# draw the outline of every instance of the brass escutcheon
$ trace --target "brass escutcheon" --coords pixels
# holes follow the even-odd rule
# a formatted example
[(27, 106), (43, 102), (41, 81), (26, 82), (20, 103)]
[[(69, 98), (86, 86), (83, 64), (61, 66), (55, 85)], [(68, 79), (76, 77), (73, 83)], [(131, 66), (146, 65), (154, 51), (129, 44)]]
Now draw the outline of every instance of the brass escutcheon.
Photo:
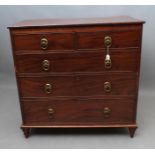
[(111, 83), (109, 82), (105, 82), (104, 85), (104, 91), (107, 92), (111, 92)]
[(112, 38), (109, 36), (105, 36), (104, 41), (104, 43), (106, 47), (110, 47), (112, 44)]
[(42, 64), (42, 68), (44, 71), (48, 71), (50, 67), (50, 61), (48, 60), (43, 60)]
[(46, 38), (42, 38), (41, 41), (40, 46), (42, 47), (40, 48), (44, 50), (48, 48), (48, 40)]
[(54, 110), (51, 108), (49, 108), (48, 111), (48, 115), (50, 119), (53, 118)]
[(106, 118), (110, 117), (111, 111), (112, 110), (108, 107), (105, 107), (103, 112), (104, 114), (105, 119)]
[(45, 93), (50, 94), (52, 89), (52, 85), (50, 84), (46, 84), (45, 83), (44, 88)]
[(110, 69), (112, 66), (112, 64), (111, 59), (105, 59), (105, 67), (106, 69)]

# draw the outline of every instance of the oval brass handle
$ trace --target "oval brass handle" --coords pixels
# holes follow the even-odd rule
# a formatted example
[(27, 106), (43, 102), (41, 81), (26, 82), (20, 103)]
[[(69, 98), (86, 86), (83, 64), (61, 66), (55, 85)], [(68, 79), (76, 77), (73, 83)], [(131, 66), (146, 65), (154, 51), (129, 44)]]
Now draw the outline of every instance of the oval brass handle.
[(48, 60), (43, 60), (42, 64), (42, 68), (44, 71), (48, 71), (50, 67), (50, 61)]
[(44, 89), (45, 93), (50, 94), (52, 90), (52, 85), (50, 84), (45, 84)]
[(112, 63), (110, 57), (108, 59), (108, 55), (106, 55), (105, 62), (105, 68), (107, 69), (111, 69), (112, 65)]
[(41, 41), (40, 46), (42, 47), (40, 48), (44, 50), (48, 48), (48, 40), (46, 38), (42, 38)]
[(109, 107), (105, 107), (103, 112), (104, 114), (105, 119), (106, 118), (110, 117), (111, 113), (111, 109)]
[(104, 91), (107, 92), (111, 92), (111, 83), (109, 82), (105, 82), (104, 85)]
[(112, 38), (109, 36), (105, 36), (104, 41), (104, 43), (106, 47), (110, 47), (112, 44)]
[(50, 119), (53, 118), (54, 110), (51, 108), (49, 108), (48, 111), (48, 115)]

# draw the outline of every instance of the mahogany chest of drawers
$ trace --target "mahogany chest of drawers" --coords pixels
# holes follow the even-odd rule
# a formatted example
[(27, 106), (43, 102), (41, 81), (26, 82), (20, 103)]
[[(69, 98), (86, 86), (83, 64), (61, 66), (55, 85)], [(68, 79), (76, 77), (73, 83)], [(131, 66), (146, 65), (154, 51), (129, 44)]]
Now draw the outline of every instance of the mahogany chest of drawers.
[(103, 18), (81, 19), (60, 19), (23, 21), (9, 27), (10, 31), (14, 61), (18, 89), (23, 123), (21, 127), (27, 138), (32, 128), (106, 128), (104, 127), (117, 128), (124, 127), (129, 129), (130, 136), (133, 137), (136, 127), (136, 114), (138, 91), (140, 65), (141, 47), (143, 21), (138, 20), (130, 17), (123, 16), (119, 17)]

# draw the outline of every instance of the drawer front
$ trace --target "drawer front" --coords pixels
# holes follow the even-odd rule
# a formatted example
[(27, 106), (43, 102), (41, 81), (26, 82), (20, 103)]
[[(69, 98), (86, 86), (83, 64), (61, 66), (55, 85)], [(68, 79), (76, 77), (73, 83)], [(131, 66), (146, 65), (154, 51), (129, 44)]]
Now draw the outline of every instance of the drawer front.
[[(22, 50), (29, 52), (37, 50), (43, 50), (42, 45), (41, 46), (42, 39), (44, 39), (48, 42), (47, 45), (44, 50), (72, 50), (76, 48), (77, 49), (94, 49), (105, 48), (104, 40), (106, 36), (110, 36), (112, 40), (112, 44), (111, 47), (114, 48), (135, 47), (140, 47), (141, 37), (141, 29), (137, 30), (119, 31), (105, 31), (85, 32), (76, 32), (76, 36), (74, 32), (70, 32), (62, 33), (64, 32), (58, 33), (51, 33), (31, 34), (17, 34), (13, 36), (14, 44), (15, 51), (21, 51), (22, 53)], [(43, 41), (45, 44), (44, 40)]]
[(135, 74), (122, 74), (124, 73), (119, 74), (107, 73), (103, 75), (81, 75), (77, 76), (76, 87), (75, 87), (78, 94), (78, 96), (101, 96), (103, 95), (107, 97), (107, 96), (116, 95), (123, 96), (121, 95), (130, 96), (128, 95), (132, 96), (135, 95), (136, 91), (136, 83), (137, 79)]
[[(58, 72), (95, 72), (108, 70), (105, 67), (105, 55), (106, 55), (105, 51), (101, 50), (101, 51), (78, 52), (72, 53), (61, 53), (41, 54), (34, 54), (28, 55), (30, 54), (18, 55), (16, 56), (17, 60), (17, 68), (16, 68), (18, 73), (37, 73)], [(138, 50), (134, 49), (126, 49), (122, 50), (110, 50), (110, 51), (112, 66), (109, 70), (114, 71), (138, 71), (140, 53)], [(46, 60), (48, 61), (48, 65), (46, 69)]]
[(127, 31), (115, 31), (109, 32), (111, 31), (103, 32), (86, 32), (78, 33), (78, 45), (77, 45), (79, 49), (89, 49), (104, 48), (106, 47), (104, 43), (104, 40), (106, 36), (110, 36), (112, 40), (112, 42), (111, 47), (114, 48), (132, 47), (138, 47), (140, 46), (141, 38), (141, 30), (131, 30)]
[(63, 96), (98, 96), (107, 95), (105, 96), (112, 95), (134, 95), (136, 91), (136, 75), (134, 74), (113, 74), (108, 73), (104, 75), (103, 74), (89, 75), (66, 76), (60, 76), (40, 77), (33, 77), (35, 78), (27, 77), (19, 78), (19, 82), (21, 90), (21, 93), (22, 97), (42, 97)]
[(78, 100), (70, 99), (72, 100), (67, 99), (65, 100), (61, 99), (63, 100), (40, 101), (22, 101), (23, 108), (24, 114), (24, 124), (27, 125), (55, 125), (59, 124), (63, 125), (81, 125), (79, 124), (87, 125), (85, 124), (93, 125), (97, 124), (99, 125), (114, 124), (118, 123), (119, 124), (132, 123), (134, 119), (134, 100), (130, 99), (124, 99), (126, 100), (118, 99), (107, 100), (105, 99), (94, 99)]
[(29, 77), (23, 78), (19, 78), (19, 82), (21, 90), (21, 96), (24, 97), (42, 97), (59, 96), (75, 96), (75, 78), (72, 76), (52, 76), (50, 77), (35, 77), (33, 78)]
[[(33, 49), (34, 50), (66, 50), (73, 49), (74, 45), (73, 40), (74, 42), (74, 35), (71, 33), (50, 33), (48, 34), (31, 34), (15, 35), (13, 36), (14, 44), (15, 51), (19, 51), (19, 49), (22, 53), (22, 50), (26, 51), (31, 53)], [(43, 49), (44, 48), (46, 49)]]

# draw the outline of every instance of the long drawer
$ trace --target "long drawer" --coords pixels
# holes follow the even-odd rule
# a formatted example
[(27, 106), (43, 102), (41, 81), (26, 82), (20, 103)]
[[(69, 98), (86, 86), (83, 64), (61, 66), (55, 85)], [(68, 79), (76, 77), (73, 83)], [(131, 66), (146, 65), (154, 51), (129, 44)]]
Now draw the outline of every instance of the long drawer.
[[(105, 64), (104, 59), (105, 61), (105, 54), (106, 56), (105, 50), (101, 50), (97, 51), (83, 51), (71, 53), (51, 53), (45, 54), (47, 53), (41, 54), (30, 54), (18, 55), (16, 56), (17, 62), (17, 67), (16, 69), (18, 73), (34, 73), (65, 72), (91, 72), (106, 71)], [(112, 67), (108, 70), (115, 71), (138, 71), (140, 53), (138, 49), (111, 49), (110, 52), (112, 64)]]
[(72, 99), (64, 99), (58, 100), (54, 99), (56, 100), (46, 101), (22, 101), (22, 105), (24, 114), (24, 124), (27, 125), (57, 125), (59, 124), (64, 125), (62, 124), (71, 125), (90, 125), (97, 124), (95, 125), (117, 124), (121, 124), (132, 123), (134, 119), (134, 112), (135, 106), (134, 102), (136, 102), (132, 99), (112, 99), (108, 100), (104, 99), (85, 99), (87, 100), (80, 99), (76, 100)]
[(19, 81), (21, 93), (22, 98), (23, 97), (43, 97), (62, 96), (88, 96), (117, 95), (135, 95), (136, 89), (136, 82), (137, 76), (136, 74), (114, 73), (110, 73), (102, 74), (104, 73), (96, 74), (87, 74), (65, 75), (60, 75), (46, 76), (24, 77), (20, 77), (18, 81)]

